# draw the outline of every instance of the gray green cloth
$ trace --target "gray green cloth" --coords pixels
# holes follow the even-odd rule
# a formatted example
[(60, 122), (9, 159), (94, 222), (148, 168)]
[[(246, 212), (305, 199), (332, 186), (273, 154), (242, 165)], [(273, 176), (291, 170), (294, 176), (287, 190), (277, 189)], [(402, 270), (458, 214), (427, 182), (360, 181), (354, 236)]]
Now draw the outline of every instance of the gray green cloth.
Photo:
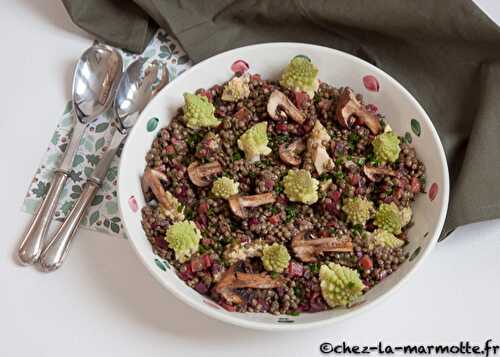
[(473, 222), (500, 217), (500, 89), (500, 30), (471, 0), (335, 0), (244, 0), (240, 1), (224, 0), (62, 0), (75, 23), (107, 42), (134, 51), (140, 51), (147, 45), (153, 24), (165, 28), (175, 36), (193, 61), (197, 62), (222, 51), (250, 44), (277, 41), (290, 41), (312, 43), (343, 50), (371, 62), (397, 79), (416, 97), (430, 116), (443, 142), (450, 167), (451, 187), (450, 205), (444, 231), (445, 235), (458, 226)]

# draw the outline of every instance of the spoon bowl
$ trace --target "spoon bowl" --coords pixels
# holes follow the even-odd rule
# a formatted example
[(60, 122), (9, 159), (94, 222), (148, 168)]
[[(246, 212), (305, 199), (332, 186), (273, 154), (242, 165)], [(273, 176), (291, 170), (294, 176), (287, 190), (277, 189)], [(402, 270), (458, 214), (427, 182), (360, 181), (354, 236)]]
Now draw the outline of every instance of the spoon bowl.
[(114, 90), (122, 71), (123, 66), (121, 56), (114, 50), (102, 44), (98, 44), (91, 47), (85, 51), (76, 66), (74, 75), (72, 91), (73, 91), (73, 106), (79, 121), (84, 124), (91, 122), (106, 110), (112, 102)]
[(138, 115), (149, 101), (154, 93), (153, 86), (157, 79), (159, 69), (159, 65), (157, 61), (152, 61), (149, 65), (145, 67), (146, 59), (138, 59), (129, 66), (123, 75), (119, 83), (114, 104), (116, 119), (119, 128), (126, 131), (134, 125), (137, 119)]

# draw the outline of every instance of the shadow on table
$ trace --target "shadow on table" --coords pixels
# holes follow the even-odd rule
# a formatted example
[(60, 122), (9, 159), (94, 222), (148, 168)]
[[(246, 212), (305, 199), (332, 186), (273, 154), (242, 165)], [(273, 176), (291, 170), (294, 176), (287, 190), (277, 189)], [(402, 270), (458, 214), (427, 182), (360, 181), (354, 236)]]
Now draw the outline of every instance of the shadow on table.
[[(113, 304), (112, 308), (122, 310), (120, 313), (130, 317), (131, 323), (140, 324), (144, 327), (159, 330), (191, 340), (195, 339), (202, 343), (206, 341), (228, 345), (239, 343), (238, 334), (249, 344), (271, 338), (273, 334), (245, 329), (223, 323), (210, 318), (186, 305), (163, 288), (148, 272), (135, 255), (128, 243), (111, 238), (103, 237), (99, 239), (88, 237), (95, 242), (82, 244), (75, 244), (74, 249), (86, 249), (82, 254), (86, 266), (82, 268), (90, 273), (80, 279), (90, 279), (82, 283), (89, 285), (93, 284), (97, 285), (96, 290), (102, 291), (103, 304)], [(90, 233), (86, 233), (80, 238), (85, 239)], [(292, 332), (294, 335), (301, 332)]]

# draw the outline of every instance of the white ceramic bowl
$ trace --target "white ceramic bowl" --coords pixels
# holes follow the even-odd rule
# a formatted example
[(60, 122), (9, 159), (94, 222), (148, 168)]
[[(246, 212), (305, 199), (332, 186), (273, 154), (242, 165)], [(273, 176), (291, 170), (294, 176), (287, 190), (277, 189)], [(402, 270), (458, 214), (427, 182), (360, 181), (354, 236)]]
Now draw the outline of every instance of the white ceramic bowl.
[[(118, 183), (119, 203), (125, 229), (131, 243), (140, 258), (151, 274), (165, 287), (180, 299), (203, 313), (229, 323), (245, 327), (269, 330), (291, 330), (308, 328), (334, 322), (365, 310), (386, 297), (406, 280), (432, 249), (441, 233), (448, 205), (449, 187), (447, 163), (439, 137), (430, 119), (412, 95), (390, 76), (368, 63), (353, 56), (330, 48), (298, 43), (269, 43), (240, 48), (217, 55), (198, 64), (187, 71), (163, 89), (144, 110), (132, 131), (122, 152)], [(277, 316), (266, 314), (228, 312), (186, 285), (166, 262), (154, 254), (141, 226), (141, 209), (145, 204), (141, 190), (140, 179), (145, 167), (145, 156), (160, 128), (167, 126), (179, 107), (183, 105), (183, 92), (192, 92), (199, 88), (206, 88), (229, 79), (233, 74), (231, 67), (235, 61), (242, 60), (249, 64), (250, 73), (259, 73), (265, 78), (277, 79), (291, 58), (300, 54), (308, 57), (319, 67), (319, 79), (335, 86), (350, 86), (355, 91), (363, 94), (365, 103), (374, 103), (395, 132), (412, 141), (418, 156), (426, 165), (427, 181), (426, 194), (418, 197), (414, 210), (415, 225), (409, 231), (410, 242), (404, 249), (410, 253), (410, 258), (395, 272), (363, 296), (359, 304), (349, 309), (338, 309), (316, 313), (305, 313), (298, 316)]]

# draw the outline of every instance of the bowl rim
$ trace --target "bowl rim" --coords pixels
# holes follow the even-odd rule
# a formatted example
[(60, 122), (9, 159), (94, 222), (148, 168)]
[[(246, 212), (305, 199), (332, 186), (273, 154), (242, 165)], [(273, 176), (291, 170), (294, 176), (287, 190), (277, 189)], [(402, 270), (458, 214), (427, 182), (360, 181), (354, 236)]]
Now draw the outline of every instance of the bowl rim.
[[(178, 299), (198, 311), (218, 320), (241, 327), (259, 330), (272, 331), (292, 331), (316, 328), (344, 320), (358, 315), (368, 310), (387, 299), (405, 283), (413, 275), (436, 245), (443, 228), (447, 212), (449, 200), (449, 174), (447, 161), (441, 140), (431, 120), (425, 110), (407, 89), (395, 79), (381, 69), (364, 60), (342, 51), (324, 46), (297, 42), (267, 42), (240, 47), (223, 52), (208, 58), (194, 65), (185, 71), (195, 71), (199, 68), (226, 56), (235, 55), (242, 49), (250, 50), (283, 47), (292, 47), (316, 49), (322, 51), (330, 51), (336, 55), (345, 57), (353, 62), (366, 66), (376, 74), (393, 84), (413, 105), (418, 115), (428, 124), (432, 137), (439, 144), (437, 148), (443, 174), (443, 183), (439, 190), (443, 197), (443, 206), (440, 211), (435, 233), (431, 238), (429, 245), (424, 249), (415, 265), (393, 286), (374, 300), (368, 301), (357, 309), (340, 316), (333, 316), (317, 321), (294, 324), (286, 324), (270, 323), (240, 319), (237, 313), (223, 314), (218, 309), (214, 309), (203, 303), (187, 297), (172, 286), (164, 283), (158, 269), (154, 269), (152, 264), (143, 256), (127, 228), (126, 220), (123, 218), (123, 227), (130, 243), (141, 262), (157, 281)], [(127, 199), (121, 196), (120, 185), (124, 160), (120, 160), (118, 175), (117, 196), (120, 215), (124, 218), (123, 211), (128, 207), (126, 203)], [(128, 157), (129, 145), (130, 140), (126, 140), (123, 148), (121, 157)], [(129, 134), (129, 138), (138, 130), (136, 125)], [(148, 103), (146, 107), (150, 106), (159, 96), (157, 95)], [(136, 122), (144, 121), (142, 112)], [(168, 89), (170, 82), (160, 92)]]

